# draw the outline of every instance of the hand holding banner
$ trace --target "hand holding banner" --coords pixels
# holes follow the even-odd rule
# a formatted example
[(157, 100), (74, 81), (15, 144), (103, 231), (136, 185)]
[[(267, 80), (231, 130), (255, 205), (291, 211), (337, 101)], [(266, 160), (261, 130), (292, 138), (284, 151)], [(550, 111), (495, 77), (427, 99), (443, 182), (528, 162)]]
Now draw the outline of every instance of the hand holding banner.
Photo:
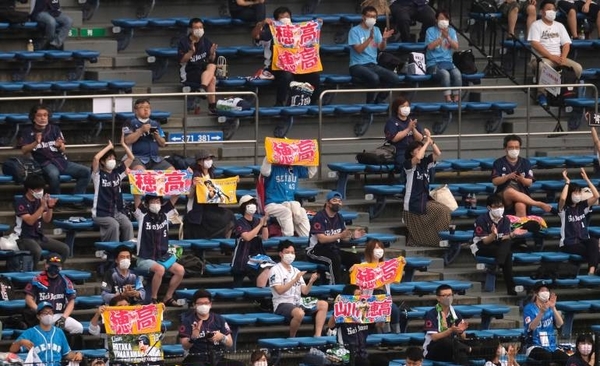
[(239, 176), (217, 179), (204, 178), (198, 177), (194, 178), (196, 193), (196, 198), (198, 203), (214, 203), (233, 204), (237, 203), (237, 198), (236, 194), (237, 184), (239, 180)]
[(273, 36), (273, 57), (272, 70), (281, 70), (290, 72), (294, 74), (303, 74), (317, 72), (323, 70), (320, 58), (319, 49), (321, 22), (314, 20), (311, 21), (293, 24), (286, 24), (276, 21), (270, 25), (270, 29)]
[(362, 263), (353, 266), (350, 275), (350, 282), (357, 285), (362, 289), (375, 289), (383, 286), (387, 284), (395, 283), (401, 281), (403, 274), (403, 270), (406, 263), (405, 258), (401, 256), (397, 258), (390, 259), (384, 262), (372, 263)]
[(392, 300), (390, 296), (386, 295), (362, 295), (358, 296), (348, 295), (339, 295), (336, 299), (334, 305), (334, 318), (336, 323), (354, 323), (367, 324), (383, 322), (390, 322)]
[(188, 194), (191, 184), (192, 172), (185, 170), (138, 170), (129, 172), (128, 176), (131, 188), (131, 193), (135, 195), (144, 195), (150, 193), (162, 196), (166, 196)]
[(266, 137), (265, 140), (265, 146), (267, 161), (272, 164), (287, 165), (310, 166), (319, 166), (319, 153), (317, 140), (306, 140), (286, 139)]

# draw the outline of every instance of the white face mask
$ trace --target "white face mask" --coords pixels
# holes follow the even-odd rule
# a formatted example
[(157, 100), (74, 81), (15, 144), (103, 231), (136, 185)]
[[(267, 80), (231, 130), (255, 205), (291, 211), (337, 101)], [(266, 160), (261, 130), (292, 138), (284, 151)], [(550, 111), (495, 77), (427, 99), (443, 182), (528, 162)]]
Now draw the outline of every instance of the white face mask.
[(365, 24), (369, 29), (374, 27), (376, 23), (376, 19), (374, 18), (366, 18), (365, 20)]
[(143, 123), (147, 123), (149, 120), (149, 118), (138, 118), (139, 121)]
[(556, 11), (552, 10), (546, 10), (545, 13), (545, 19), (551, 22), (555, 20), (556, 16)]
[(114, 159), (108, 159), (110, 160), (106, 160), (105, 165), (106, 169), (112, 171), (116, 166), (116, 160)]
[(208, 160), (204, 160), (203, 165), (203, 166), (205, 169), (209, 169), (211, 168), (213, 164), (213, 160), (211, 159), (206, 159)]
[(119, 262), (119, 268), (123, 270), (125, 270), (129, 269), (131, 263), (130, 259), (121, 259)]
[(591, 344), (581, 343), (578, 345), (578, 349), (581, 354), (585, 356), (587, 356), (591, 354), (592, 350), (592, 346)]
[(40, 321), (42, 325), (49, 326), (55, 324), (53, 315), (47, 314), (48, 315), (43, 315), (40, 317)]
[(42, 191), (33, 191), (32, 194), (35, 199), (42, 199), (44, 195), (44, 190), (40, 190)]
[(441, 29), (447, 29), (449, 26), (449, 21), (447, 20), (439, 20), (438, 23), (438, 27)]
[(373, 255), (376, 259), (380, 259), (382, 258), (384, 254), (384, 250), (380, 248), (375, 248), (373, 251)]
[(253, 363), (253, 366), (268, 366), (268, 362), (266, 361), (257, 361)]
[(443, 297), (440, 301), (441, 304), (445, 306), (449, 306), (452, 305), (453, 301), (453, 296), (448, 296), (450, 297)]
[(206, 315), (209, 313), (210, 309), (210, 305), (200, 305), (196, 306), (196, 312), (200, 315)]
[(287, 17), (283, 18), (280, 18), (279, 21), (280, 22), (285, 25), (289, 25), (292, 24), (291, 18)]
[(203, 37), (204, 33), (204, 29), (194, 29), (193, 31), (193, 35), (198, 38), (199, 38)]
[(549, 300), (550, 296), (550, 292), (548, 291), (542, 291), (537, 293), (539, 294), (537, 295), (541, 302), (547, 302)]
[(519, 156), (520, 150), (516, 150), (512, 149), (514, 150), (508, 150), (508, 156), (513, 159), (515, 159)]
[(295, 254), (288, 253), (283, 255), (282, 260), (285, 264), (290, 265), (294, 262), (295, 258)]
[(245, 211), (246, 213), (251, 215), (255, 214), (257, 210), (257, 206), (254, 204), (248, 204), (245, 209)]
[(580, 202), (582, 198), (581, 195), (582, 194), (577, 194), (573, 193), (571, 196), (571, 198), (572, 202), (576, 204)]
[(504, 213), (504, 208), (502, 207), (498, 208), (494, 208), (490, 210), (491, 215), (495, 218), (498, 219), (502, 217)]
[(155, 214), (159, 213), (161, 209), (161, 204), (159, 203), (152, 203), (154, 204), (149, 204), (149, 208), (148, 206), (149, 211)]
[(498, 348), (498, 352), (497, 352), (500, 357), (501, 357), (505, 356), (507, 352), (505, 348), (506, 347), (501, 346)]
[(400, 115), (404, 117), (408, 117), (406, 116), (410, 115), (411, 110), (410, 106), (403, 106), (405, 107), (400, 107)]

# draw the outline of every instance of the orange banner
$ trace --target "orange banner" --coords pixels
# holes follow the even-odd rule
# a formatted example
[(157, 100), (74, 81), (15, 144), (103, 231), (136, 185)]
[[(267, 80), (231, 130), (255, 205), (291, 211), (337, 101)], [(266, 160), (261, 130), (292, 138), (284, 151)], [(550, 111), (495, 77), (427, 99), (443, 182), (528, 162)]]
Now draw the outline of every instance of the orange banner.
[(374, 289), (379, 288), (387, 284), (396, 283), (401, 281), (405, 264), (405, 261), (403, 257), (398, 257), (383, 262), (375, 263), (362, 263), (354, 266), (350, 276), (351, 283), (357, 285), (362, 289)]
[(319, 166), (319, 153), (317, 140), (307, 140), (285, 139), (266, 137), (265, 140), (265, 148), (267, 161), (272, 164), (287, 165), (310, 166)]
[(273, 37), (273, 57), (272, 70), (281, 70), (290, 72), (294, 74), (303, 74), (322, 71), (323, 69), (320, 58), (319, 49), (321, 26), (320, 22), (314, 20), (311, 21), (293, 24), (284, 24), (280, 22), (273, 22), (270, 27)]

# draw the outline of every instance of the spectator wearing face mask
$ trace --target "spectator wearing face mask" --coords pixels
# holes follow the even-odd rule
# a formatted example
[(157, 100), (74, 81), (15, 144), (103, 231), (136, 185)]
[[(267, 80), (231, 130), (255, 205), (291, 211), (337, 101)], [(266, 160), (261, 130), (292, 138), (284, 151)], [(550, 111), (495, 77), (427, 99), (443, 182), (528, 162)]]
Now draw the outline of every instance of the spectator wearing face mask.
[(223, 354), (225, 350), (233, 346), (233, 340), (230, 328), (225, 320), (221, 315), (211, 312), (212, 302), (212, 296), (207, 290), (199, 289), (193, 294), (191, 302), (193, 307), (192, 310), (182, 315), (179, 330), (179, 338), (184, 350), (188, 352), (182, 364), (184, 366), (245, 366), (242, 362), (231, 360), (224, 358)]
[(558, 207), (558, 211), (561, 222), (561, 238), (559, 244), (561, 251), (571, 254), (577, 254), (588, 260), (588, 275), (595, 275), (599, 258), (598, 243), (597, 239), (591, 237), (588, 230), (588, 226), (591, 218), (592, 205), (596, 204), (599, 198), (599, 194), (596, 188), (587, 175), (584, 168), (580, 168), (581, 177), (585, 180), (592, 195), (583, 201), (582, 196), (582, 189), (577, 183), (571, 182), (567, 175), (567, 170), (562, 171), (565, 183), (559, 199)]
[(556, 328), (560, 328), (564, 323), (560, 312), (556, 308), (557, 297), (555, 293), (551, 293), (548, 285), (540, 281), (534, 285), (533, 290), (534, 295), (533, 300), (524, 307), (523, 312), (523, 316), (526, 335), (526, 355), (531, 358), (539, 362), (544, 366), (548, 366), (552, 363), (560, 365), (565, 365), (568, 358), (567, 354), (557, 347)]
[(495, 258), (497, 264), (502, 268), (504, 279), (507, 289), (509, 295), (517, 295), (513, 276), (512, 250), (514, 243), (512, 238), (524, 234), (528, 231), (519, 228), (511, 232), (511, 222), (504, 214), (504, 208), (501, 197), (497, 195), (490, 195), (487, 199), (486, 204), (488, 212), (477, 217), (474, 225), (473, 244), (471, 248), (473, 255)]
[(113, 145), (110, 140), (108, 145), (96, 154), (92, 162), (92, 180), (94, 187), (94, 198), (92, 210), (92, 217), (95, 223), (100, 229), (100, 235), (101, 241), (107, 241), (111, 242), (135, 240), (131, 221), (123, 212), (123, 198), (121, 188), (121, 182), (127, 175), (127, 171), (133, 160), (134, 156), (129, 148), (124, 142), (124, 135), (122, 135), (121, 143), (127, 155), (126, 159), (117, 166), (116, 153)]
[(408, 145), (413, 141), (422, 141), (424, 136), (424, 130), (417, 122), (417, 118), (411, 112), (410, 101), (403, 96), (400, 96), (393, 101), (391, 108), (392, 115), (385, 124), (384, 131), (386, 140), (395, 147), (395, 169), (402, 174), (404, 173), (403, 165), (405, 158), (405, 151)]
[(158, 292), (163, 278), (166, 271), (172, 272), (172, 275), (163, 301), (166, 306), (181, 307), (173, 297), (175, 291), (181, 282), (183, 278), (185, 270), (176, 260), (176, 256), (168, 251), (169, 233), (169, 217), (174, 213), (174, 208), (171, 202), (162, 203), (162, 196), (148, 195), (145, 196), (145, 205), (139, 205), (135, 211), (135, 215), (139, 224), (137, 247), (137, 272), (146, 275), (152, 274), (151, 291), (151, 303), (158, 303)]
[(594, 339), (591, 334), (582, 334), (577, 337), (576, 342), (576, 349), (574, 354), (567, 359), (566, 366), (595, 366), (595, 354)]
[(51, 253), (46, 261), (45, 270), (33, 278), (31, 282), (26, 285), (25, 290), (25, 302), (28, 309), (35, 312), (38, 306), (37, 304), (42, 301), (48, 301), (51, 305), (53, 310), (52, 323), (58, 327), (72, 334), (79, 334), (83, 332), (83, 328), (82, 324), (71, 316), (75, 306), (76, 291), (71, 281), (64, 275), (61, 272), (63, 262), (60, 254)]
[(272, 294), (273, 307), (275, 314), (284, 316), (290, 323), (290, 337), (295, 337), (305, 315), (314, 315), (315, 327), (314, 337), (320, 337), (324, 326), (328, 309), (328, 302), (319, 299), (313, 307), (305, 307), (302, 302), (302, 296), (306, 296), (310, 291), (314, 282), (318, 279), (318, 273), (313, 273), (306, 284), (303, 277), (307, 271), (301, 271), (291, 265), (295, 259), (295, 249), (293, 243), (287, 240), (282, 242), (278, 246), (278, 250), (281, 261), (270, 269), (269, 278), (269, 284)]
[(47, 223), (52, 222), (53, 212), (57, 199), (52, 197), (48, 194), (44, 194), (45, 181), (41, 175), (28, 175), (23, 184), (25, 191), (21, 197), (15, 199), (15, 207), (16, 223), (14, 229), (14, 233), (19, 237), (17, 244), (20, 250), (29, 251), (32, 257), (33, 265), (37, 266), (41, 258), (42, 250), (47, 250), (58, 253), (63, 258), (67, 258), (70, 252), (68, 245), (55, 239), (45, 236), (42, 227), (42, 222)]
[(104, 346), (108, 351), (109, 347), (108, 340), (106, 336), (104, 327), (102, 323), (102, 315), (105, 311), (107, 306), (113, 307), (118, 306), (126, 306), (131, 305), (127, 297), (123, 294), (118, 294), (111, 298), (107, 305), (103, 305), (99, 306), (97, 310), (90, 321), (88, 329), (89, 334), (95, 336), (100, 337), (104, 339)]
[(235, 230), (235, 234), (237, 238), (232, 260), (233, 288), (242, 287), (243, 283), (243, 279), (247, 276), (256, 284), (256, 287), (265, 287), (267, 283), (269, 274), (268, 267), (257, 266), (258, 268), (251, 267), (248, 263), (248, 259), (257, 255), (267, 255), (261, 241), (268, 239), (268, 213), (260, 218), (256, 217), (257, 207), (257, 202), (255, 198), (249, 195), (245, 195), (240, 198), (239, 202), (240, 212), (243, 215), (236, 221)]
[(307, 249), (307, 256), (311, 261), (327, 265), (330, 278), (329, 284), (340, 284), (347, 283), (347, 271), (355, 264), (360, 263), (360, 259), (357, 254), (346, 251), (340, 249), (340, 243), (359, 238), (364, 234), (364, 231), (359, 229), (353, 230), (347, 229), (343, 217), (339, 212), (342, 207), (342, 196), (339, 192), (331, 191), (326, 195), (326, 202), (323, 209), (315, 214), (310, 223), (311, 231), (310, 229), (309, 246)]
[(131, 260), (131, 250), (126, 246), (119, 246), (115, 251), (115, 267), (106, 272), (101, 286), (102, 292), (102, 298), (105, 304), (109, 303), (113, 298), (119, 295), (123, 296), (132, 304), (136, 304), (144, 301), (146, 293), (143, 284), (143, 278), (137, 275), (130, 270)]
[(210, 179), (215, 178), (214, 155), (205, 149), (201, 149), (195, 154), (196, 164), (190, 167), (193, 173), (193, 179), (188, 198), (186, 209), (187, 212), (184, 219), (184, 239), (211, 238), (227, 238), (231, 237), (235, 222), (235, 216), (232, 211), (221, 207), (217, 204), (206, 204), (197, 202), (196, 193), (197, 186), (204, 184)]
[(65, 140), (60, 128), (56, 125), (49, 123), (51, 112), (49, 107), (41, 104), (31, 108), (29, 115), (32, 125), (24, 127), (21, 131), (17, 146), (24, 155), (30, 155), (41, 166), (45, 177), (48, 183), (50, 194), (60, 194), (60, 175), (65, 174), (70, 176), (77, 181), (72, 194), (84, 194), (90, 181), (90, 168), (69, 160), (65, 154), (66, 148)]

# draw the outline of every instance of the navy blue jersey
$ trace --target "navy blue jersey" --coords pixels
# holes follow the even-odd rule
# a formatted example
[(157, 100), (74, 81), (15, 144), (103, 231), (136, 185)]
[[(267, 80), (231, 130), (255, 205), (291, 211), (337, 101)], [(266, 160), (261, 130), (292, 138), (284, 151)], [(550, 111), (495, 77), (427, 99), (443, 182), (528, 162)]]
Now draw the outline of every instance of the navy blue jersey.
[(139, 224), (138, 233), (137, 250), (137, 254), (140, 258), (147, 259), (157, 260), (164, 256), (168, 251), (168, 245), (169, 239), (168, 235), (169, 227), (169, 222), (167, 214), (174, 209), (170, 201), (166, 201), (162, 206), (158, 214), (153, 214), (149, 212), (145, 206), (141, 205), (137, 208), (135, 215)]
[(361, 359), (367, 359), (368, 357), (366, 340), (369, 332), (369, 327), (367, 324), (345, 323), (336, 324), (337, 332), (337, 340), (339, 344), (352, 345), (356, 351), (355, 356)]
[(588, 206), (587, 200), (583, 200), (574, 206), (575, 207), (565, 205), (559, 213), (559, 216), (561, 220), (561, 233), (560, 246), (577, 244), (582, 241), (590, 238), (588, 230), (589, 215), (591, 212), (591, 207)]
[[(134, 156), (140, 160), (143, 164), (147, 164), (151, 160), (155, 162), (160, 162), (162, 159), (159, 154), (159, 146), (150, 132), (147, 132), (142, 134), (136, 142), (132, 144), (131, 149)], [(123, 126), (122, 130), (125, 135), (126, 136), (134, 132), (141, 127), (144, 123), (140, 121), (135, 117), (125, 122)], [(150, 119), (145, 123), (150, 123), (151, 128), (156, 128), (160, 136), (164, 138), (165, 135), (160, 125), (157, 121)]]
[(232, 270), (237, 271), (244, 271), (247, 266), (248, 257), (266, 253), (262, 244), (261, 231), (259, 231), (258, 235), (253, 238), (249, 241), (245, 241), (241, 238), (241, 234), (252, 231), (256, 226), (260, 225), (260, 219), (254, 216), (250, 222), (243, 216), (236, 221), (234, 232), (237, 237), (236, 244), (232, 259)]
[(120, 294), (124, 291), (125, 286), (129, 285), (131, 286), (140, 293), (139, 299), (129, 299), (130, 303), (134, 303), (145, 298), (145, 290), (143, 284), (143, 278), (130, 271), (124, 276), (115, 268), (114, 268), (106, 272), (102, 284), (101, 282), (102, 297), (105, 303), (108, 303), (115, 295)]
[(45, 240), (42, 228), (42, 221), (41, 217), (37, 219), (33, 225), (27, 224), (22, 218), (23, 215), (32, 214), (36, 212), (41, 206), (41, 200), (37, 199), (31, 201), (24, 195), (21, 197), (15, 199), (15, 205), (16, 223), (13, 231), (21, 238), (30, 238), (40, 240)]
[(196, 323), (200, 321), (195, 311), (191, 311), (182, 315), (181, 320), (181, 324), (179, 330), (179, 338), (189, 338), (189, 341), (193, 344), (189, 351), (189, 353), (199, 357), (206, 356), (208, 361), (210, 357), (208, 351), (212, 349), (218, 352), (226, 349), (218, 342), (213, 341), (207, 337), (207, 333), (212, 333), (218, 331), (225, 335), (229, 335), (231, 331), (228, 324), (222, 316), (211, 311), (209, 314), (208, 319), (202, 321), (199, 337), (195, 340), (191, 339), (192, 330), (195, 322)]
[(41, 12), (47, 12), (54, 17), (58, 17), (61, 13), (60, 0), (37, 0), (33, 3), (35, 4), (31, 15), (31, 19), (35, 19), (36, 16)]
[[(341, 214), (335, 213), (333, 217), (328, 216), (325, 210), (321, 210), (314, 215), (310, 222), (310, 229), (309, 248), (312, 248), (318, 244), (317, 234), (323, 234), (327, 236), (335, 235), (343, 232), (346, 228), (344, 220)], [(337, 242), (333, 243), (329, 243), (326, 245), (331, 245), (331, 248), (337, 247)]]
[(424, 317), (424, 331), (426, 332), (424, 346), (423, 344), (424, 356), (427, 356), (428, 345), (432, 342), (431, 338), (431, 334), (440, 333), (451, 327), (453, 325), (457, 325), (464, 320), (463, 319), (459, 312), (458, 314), (451, 306), (452, 311), (449, 311), (444, 323), (440, 318), (441, 312), (441, 307), (439, 304), (427, 311)]
[(580, 354), (573, 354), (567, 359), (566, 366), (593, 366), (583, 359)]
[[(524, 174), (525, 178), (534, 179), (534, 177), (531, 165), (528, 159), (519, 157), (517, 161), (514, 165), (510, 162), (506, 156), (499, 158), (494, 161), (491, 177), (492, 179), (506, 175), (515, 172), (519, 175)], [(516, 185), (519, 191), (524, 193), (529, 194), (529, 188), (516, 181), (510, 180), (502, 184), (501, 184), (496, 187), (496, 192), (501, 192), (510, 185)]]
[(475, 220), (474, 226), (473, 243), (477, 244), (484, 239), (483, 238), (491, 234), (492, 230), (492, 226), (495, 225), (497, 229), (498, 235), (498, 240), (501, 240), (503, 236), (510, 235), (511, 231), (511, 224), (509, 219), (504, 215), (498, 222), (494, 222), (491, 217), (489, 212), (486, 213), (481, 215)]
[[(390, 142), (396, 149), (396, 153), (402, 153), (402, 157), (404, 156), (404, 152), (410, 143), (415, 140), (412, 129), (406, 137), (396, 142), (391, 142), (397, 133), (402, 131), (406, 129), (409, 124), (411, 119), (416, 119), (411, 113), (404, 121), (400, 119), (396, 116), (393, 116), (387, 120), (384, 128), (384, 132), (386, 140)], [(422, 128), (417, 124), (417, 129), (422, 135), (423, 133)]]
[(436, 163), (433, 159), (433, 155), (431, 154), (421, 159), (420, 163), (413, 167), (410, 159), (404, 161), (404, 167), (407, 177), (405, 194), (404, 199), (404, 210), (408, 212), (419, 214), (426, 214), (426, 205), (429, 198), (429, 193), (430, 169), (434, 167)]
[(178, 59), (181, 64), (180, 74), (181, 82), (190, 81), (199, 82), (199, 80), (187, 80), (187, 73), (199, 73), (203, 72), (209, 62), (210, 51), (213, 44), (207, 37), (203, 36), (199, 41), (194, 44), (195, 48), (195, 52), (192, 56), (186, 63), (182, 63), (183, 56), (190, 51), (192, 41), (188, 35), (180, 39), (178, 43)]
[(67, 162), (67, 157), (55, 146), (56, 140), (64, 140), (63, 134), (58, 126), (49, 123), (42, 132), (38, 131), (31, 126), (24, 127), (21, 132), (17, 147), (20, 148), (23, 146), (28, 145), (36, 141), (36, 134), (41, 132), (42, 136), (41, 141), (31, 152), (32, 158), (42, 166), (53, 164), (62, 172), (66, 168)]
[(76, 295), (76, 291), (70, 279), (61, 274), (54, 278), (50, 278), (45, 271), (44, 271), (32, 279), (32, 281), (25, 286), (25, 293), (32, 296), (37, 304), (38, 303), (44, 301), (50, 302), (53, 306), (54, 313), (63, 313), (69, 301), (75, 299)]
[(265, 204), (267, 205), (271, 203), (281, 203), (295, 200), (294, 194), (298, 186), (298, 179), (308, 178), (308, 168), (303, 166), (287, 166), (272, 164), (271, 173), (268, 177), (265, 177), (265, 193), (266, 191)]
[(123, 210), (123, 200), (121, 188), (121, 182), (126, 176), (126, 166), (122, 163), (110, 172), (107, 172), (101, 169), (92, 173), (92, 179), (94, 187), (94, 198), (92, 212), (92, 217), (114, 217), (115, 213)]
[(30, 341), (34, 344), (34, 349), (43, 364), (49, 366), (58, 366), (62, 364), (62, 360), (71, 350), (63, 330), (53, 326), (47, 331), (43, 330), (39, 325), (33, 327), (26, 330), (19, 336), (15, 342), (25, 339)]

